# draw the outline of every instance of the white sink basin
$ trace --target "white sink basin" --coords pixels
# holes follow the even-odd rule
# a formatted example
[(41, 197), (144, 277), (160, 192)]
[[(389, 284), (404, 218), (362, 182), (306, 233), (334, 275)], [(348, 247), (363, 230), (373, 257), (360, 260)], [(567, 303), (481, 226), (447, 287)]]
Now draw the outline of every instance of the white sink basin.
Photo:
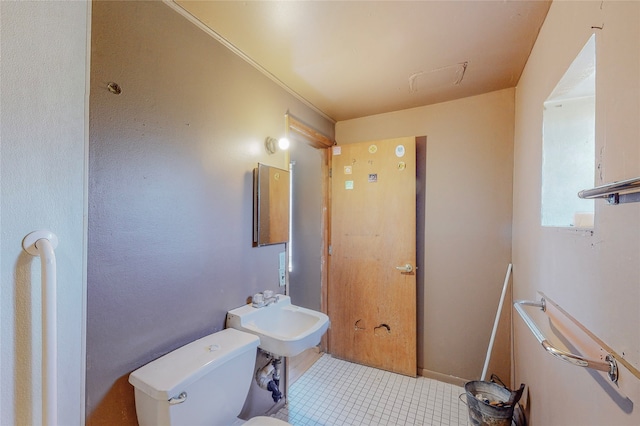
[(232, 310), (227, 313), (226, 326), (235, 329), (256, 335), (260, 338), (260, 348), (275, 355), (288, 357), (297, 355), (307, 349), (317, 345), (329, 326), (329, 317), (323, 313), (292, 305), (289, 296), (279, 295), (279, 301), (264, 307), (256, 308), (249, 304)]

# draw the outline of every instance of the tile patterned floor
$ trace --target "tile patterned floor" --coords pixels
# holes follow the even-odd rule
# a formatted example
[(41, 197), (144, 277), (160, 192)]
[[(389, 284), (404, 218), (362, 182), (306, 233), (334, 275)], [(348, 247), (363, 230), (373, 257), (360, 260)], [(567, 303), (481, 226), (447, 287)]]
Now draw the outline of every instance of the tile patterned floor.
[(289, 403), (274, 416), (290, 423), (295, 426), (359, 426), (369, 425), (376, 426), (391, 425), (395, 426), (408, 425), (468, 425), (468, 407), (459, 400), (459, 395), (464, 393), (464, 388), (422, 377), (412, 378), (336, 359), (325, 354), (290, 388)]

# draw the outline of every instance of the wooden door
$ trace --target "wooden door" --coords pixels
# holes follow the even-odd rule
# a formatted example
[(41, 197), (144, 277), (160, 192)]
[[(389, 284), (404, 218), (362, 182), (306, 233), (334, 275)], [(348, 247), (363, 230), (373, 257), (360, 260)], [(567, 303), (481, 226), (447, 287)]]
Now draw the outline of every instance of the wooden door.
[(331, 321), (329, 337), (329, 351), (336, 357), (366, 365), (411, 376), (417, 374), (416, 353), (416, 294), (415, 255), (416, 189), (415, 137), (336, 146), (332, 149), (331, 230), (330, 282), (328, 292), (328, 311)]

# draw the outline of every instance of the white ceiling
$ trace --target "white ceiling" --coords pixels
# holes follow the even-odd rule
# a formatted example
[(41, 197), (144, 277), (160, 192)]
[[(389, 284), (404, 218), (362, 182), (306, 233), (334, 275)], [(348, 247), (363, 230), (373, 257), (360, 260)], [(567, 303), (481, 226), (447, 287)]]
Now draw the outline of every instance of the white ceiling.
[(177, 4), (211, 30), (217, 37), (326, 116), (338, 121), (436, 103), (512, 87), (516, 85), (550, 5), (548, 0), (398, 1), (200, 1), (174, 0)]

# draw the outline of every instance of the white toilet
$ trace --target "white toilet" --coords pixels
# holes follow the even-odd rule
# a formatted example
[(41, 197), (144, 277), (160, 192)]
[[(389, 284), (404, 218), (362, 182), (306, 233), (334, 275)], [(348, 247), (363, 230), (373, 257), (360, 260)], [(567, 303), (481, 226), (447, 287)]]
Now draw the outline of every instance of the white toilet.
[(255, 417), (246, 422), (237, 418), (243, 407), (253, 377), (256, 352), (259, 341), (259, 337), (234, 329), (225, 329), (185, 345), (147, 364), (130, 374), (129, 381), (135, 388), (135, 402), (138, 422), (142, 426), (170, 425), (191, 426), (199, 425), (216, 426), (226, 426), (242, 424), (246, 426), (282, 426), (290, 424), (281, 420), (269, 417)]

